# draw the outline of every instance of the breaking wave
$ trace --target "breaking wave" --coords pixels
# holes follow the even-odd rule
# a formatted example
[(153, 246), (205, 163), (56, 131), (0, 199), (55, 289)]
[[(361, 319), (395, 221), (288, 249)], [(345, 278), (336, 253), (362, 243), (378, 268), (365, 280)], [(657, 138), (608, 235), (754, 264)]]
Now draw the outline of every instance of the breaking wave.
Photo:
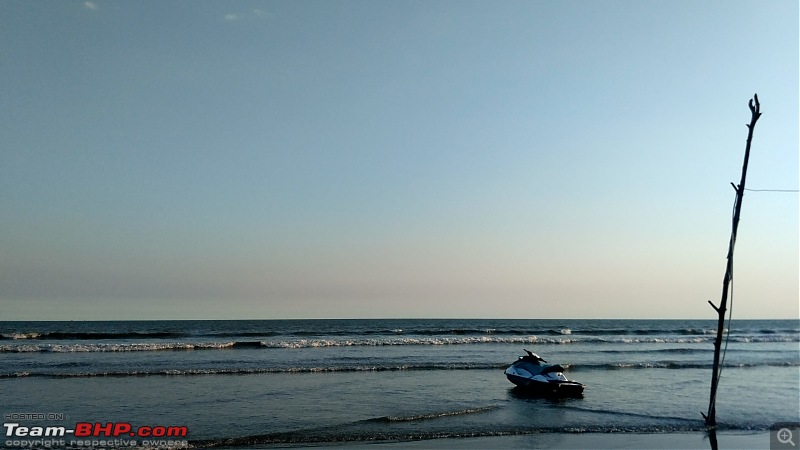
[(486, 412), (497, 408), (497, 405), (487, 405), (489, 406), (452, 411), (404, 416), (385, 416), (365, 420), (368, 422), (408, 422), (443, 418), (447, 417), (474, 414)]
[[(69, 340), (74, 341), (97, 340), (122, 340), (204, 338), (230, 338), (235, 342), (241, 338), (263, 338), (282, 337), (290, 340), (294, 338), (310, 338), (324, 336), (360, 338), (370, 336), (398, 335), (423, 338), (429, 336), (456, 337), (462, 336), (479, 337), (504, 336), (518, 337), (533, 336), (585, 336), (589, 337), (624, 336), (706, 337), (716, 334), (716, 328), (690, 327), (675, 325), (643, 325), (636, 327), (605, 328), (592, 326), (580, 327), (519, 327), (461, 327), (411, 326), (404, 328), (378, 328), (353, 326), (338, 328), (324, 327), (325, 331), (321, 333), (312, 329), (265, 329), (276, 326), (266, 324), (264, 329), (255, 329), (236, 331), (221, 331), (192, 329), (177, 331), (173, 329), (159, 330), (124, 331), (88, 331), (76, 332), (33, 330), (3, 331), (0, 335), (0, 340)], [(765, 328), (743, 330), (734, 328), (731, 335), (745, 335), (757, 337), (761, 335), (800, 335), (800, 329), (792, 328), (771, 329)]]
[[(575, 344), (696, 344), (713, 342), (713, 336), (703, 337), (650, 336), (632, 337), (608, 337), (576, 336), (564, 332), (563, 337), (518, 336), (511, 337), (495, 336), (437, 337), (393, 337), (346, 339), (309, 339), (191, 342), (140, 342), (126, 343), (104, 342), (59, 344), (49, 343), (17, 343), (0, 345), (0, 353), (52, 352), (56, 353), (79, 352), (118, 352), (163, 351), (213, 350), (226, 349), (293, 349), (331, 347), (400, 346), (405, 345), (418, 346), (496, 344), (566, 345)], [(800, 335), (769, 334), (765, 335), (731, 336), (730, 341), (741, 343), (763, 343), (800, 342)], [(665, 351), (687, 351), (687, 349), (665, 349)]]

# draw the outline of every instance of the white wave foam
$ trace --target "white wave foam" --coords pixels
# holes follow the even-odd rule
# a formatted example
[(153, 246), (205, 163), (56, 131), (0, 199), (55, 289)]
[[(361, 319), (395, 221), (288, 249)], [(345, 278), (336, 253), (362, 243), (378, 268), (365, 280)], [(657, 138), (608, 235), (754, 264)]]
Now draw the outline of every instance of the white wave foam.
[(489, 411), (497, 408), (497, 405), (489, 405), (487, 406), (472, 408), (462, 410), (441, 412), (408, 416), (388, 416), (376, 419), (372, 419), (378, 421), (401, 422), (415, 421), (441, 418), (453, 416), (473, 414)]
[(223, 342), (219, 343), (211, 342), (209, 343), (131, 343), (107, 344), (103, 343), (95, 344), (36, 344), (14, 345), (0, 345), (0, 352), (16, 352), (20, 353), (35, 352), (72, 353), (95, 352), (129, 352), (150, 351), (173, 350), (214, 349), (228, 348), (233, 346), (234, 342)]
[(42, 333), (33, 332), (28, 333), (3, 333), (2, 336), (7, 339), (21, 340), (24, 339), (36, 339), (40, 337)]
[[(178, 342), (118, 343), (42, 344), (8, 344), (0, 345), (0, 352), (12, 352), (17, 353), (40, 352), (69, 353), (74, 352), (130, 352), (176, 350), (192, 350), (242, 348), (256, 349), (260, 348), (287, 349), (338, 347), (389, 346), (434, 346), (491, 344), (584, 345), (623, 344), (692, 344), (709, 343), (713, 341), (713, 336), (676, 336), (658, 337), (654, 336), (620, 337), (587, 337), (564, 334), (565, 337), (555, 336), (541, 337), (533, 335), (529, 336), (497, 336), (493, 335), (462, 337), (390, 337), (355, 339), (346, 338), (336, 339), (306, 339), (240, 342), (229, 341), (192, 343)], [(800, 342), (800, 335), (763, 335), (761, 336), (731, 336), (731, 342), (740, 343), (765, 343)]]

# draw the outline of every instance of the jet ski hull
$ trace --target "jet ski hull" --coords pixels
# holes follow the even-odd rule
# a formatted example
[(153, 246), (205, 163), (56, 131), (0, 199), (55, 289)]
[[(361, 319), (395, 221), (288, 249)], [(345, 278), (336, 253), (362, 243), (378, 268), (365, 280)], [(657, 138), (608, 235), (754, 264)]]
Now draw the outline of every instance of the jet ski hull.
[(563, 374), (564, 367), (560, 365), (544, 365), (540, 363), (547, 363), (537, 355), (529, 352), (529, 356), (521, 357), (504, 371), (509, 381), (527, 392), (537, 395), (568, 397), (581, 396), (585, 386), (578, 382), (567, 379)]
[(535, 380), (530, 378), (506, 373), (508, 380), (518, 387), (529, 393), (546, 396), (571, 397), (581, 396), (584, 390), (584, 385), (578, 382), (572, 381), (548, 381), (544, 382)]

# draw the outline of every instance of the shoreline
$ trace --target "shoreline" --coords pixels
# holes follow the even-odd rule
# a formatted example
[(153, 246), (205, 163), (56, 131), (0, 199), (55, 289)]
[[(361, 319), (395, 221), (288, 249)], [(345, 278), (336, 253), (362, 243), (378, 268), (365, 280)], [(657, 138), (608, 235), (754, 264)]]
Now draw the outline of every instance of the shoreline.
[(599, 450), (624, 449), (655, 450), (662, 449), (676, 450), (687, 449), (710, 450), (725, 449), (775, 449), (792, 448), (789, 444), (783, 445), (771, 442), (773, 431), (755, 430), (738, 430), (716, 431), (716, 445), (713, 444), (709, 434), (704, 431), (640, 433), (642, 432), (603, 432), (569, 433), (549, 432), (493, 436), (377, 441), (355, 441), (248, 445), (242, 446), (221, 446), (227, 450), (241, 450), (287, 448), (337, 449), (355, 447), (367, 449), (386, 448), (432, 449), (504, 449), (515, 448), (538, 449), (595, 449)]
[[(716, 431), (717, 446), (713, 446), (709, 435), (706, 431), (688, 432), (644, 433), (615, 432), (603, 433), (536, 433), (516, 435), (451, 438), (391, 442), (376, 442), (355, 444), (376, 448), (446, 449), (452, 448), (467, 449), (495, 449), (521, 448), (544, 449), (714, 449), (770, 449), (771, 431)], [(328, 445), (324, 444), (316, 448), (324, 448)], [(330, 447), (341, 447), (341, 445), (334, 445)]]

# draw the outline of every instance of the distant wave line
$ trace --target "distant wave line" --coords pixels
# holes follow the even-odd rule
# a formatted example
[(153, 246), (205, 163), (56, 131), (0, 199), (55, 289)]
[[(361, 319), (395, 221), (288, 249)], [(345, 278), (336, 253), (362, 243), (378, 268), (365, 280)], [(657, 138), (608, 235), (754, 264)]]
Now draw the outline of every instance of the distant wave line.
[[(523, 344), (550, 345), (591, 344), (595, 345), (608, 344), (695, 344), (713, 342), (713, 336), (699, 337), (579, 337), (575, 336), (560, 338), (532, 336), (508, 337), (482, 336), (481, 337), (439, 338), (415, 338), (411, 337), (368, 339), (307, 339), (285, 340), (207, 342), (192, 343), (186, 342), (95, 343), (79, 344), (22, 344), (0, 345), (0, 353), (54, 352), (59, 353), (82, 352), (126, 352), (149, 351), (180, 351), (234, 349), (291, 349), (337, 347), (361, 347), (400, 346), (404, 345), (417, 346), (496, 344)], [(733, 336), (730, 341), (738, 343), (751, 343), (800, 342), (800, 335), (773, 335), (763, 336)]]
[[(311, 337), (323, 338), (327, 336), (335, 337), (350, 336), (391, 336), (395, 335), (412, 336), (494, 336), (501, 335), (522, 336), (533, 335), (556, 336), (568, 335), (575, 336), (650, 336), (654, 335), (671, 336), (704, 336), (717, 334), (715, 329), (675, 327), (654, 328), (629, 329), (625, 328), (585, 329), (555, 328), (551, 329), (533, 328), (459, 328), (387, 329), (362, 330), (292, 331), (282, 331), (203, 332), (199, 333), (168, 331), (83, 332), (30, 331), (24, 332), (6, 332), (0, 334), (0, 340), (108, 340), (200, 338), (206, 337), (217, 338), (236, 338), (243, 337), (264, 338), (284, 336), (289, 337)], [(800, 329), (779, 329), (739, 330), (733, 329), (732, 335), (779, 334), (800, 334)]]

